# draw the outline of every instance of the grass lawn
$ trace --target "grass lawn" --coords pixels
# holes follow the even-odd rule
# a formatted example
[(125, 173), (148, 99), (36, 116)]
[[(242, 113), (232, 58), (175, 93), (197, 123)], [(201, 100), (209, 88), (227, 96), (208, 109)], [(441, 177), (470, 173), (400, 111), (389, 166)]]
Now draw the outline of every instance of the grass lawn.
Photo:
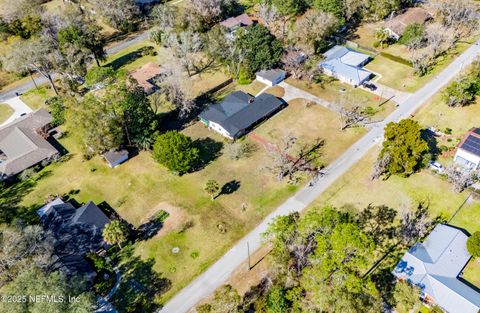
[[(45, 108), (45, 100), (56, 95), (49, 85), (44, 85), (36, 89), (32, 89), (24, 93), (19, 98), (33, 110), (36, 110), (40, 108)], [(57, 83), (57, 89), (59, 86)]]
[(463, 107), (449, 107), (442, 99), (441, 92), (432, 98), (429, 103), (421, 108), (415, 115), (415, 119), (417, 120), (426, 127), (432, 126), (443, 131), (447, 128), (451, 128), (454, 135), (463, 136), (471, 127), (480, 127), (480, 98), (477, 99), (476, 103)]
[(254, 132), (269, 142), (278, 144), (285, 135), (291, 134), (297, 137), (300, 145), (312, 142), (317, 138), (321, 138), (325, 140), (325, 146), (323, 150), (323, 158), (325, 165), (334, 160), (365, 133), (365, 128), (351, 128), (344, 131), (340, 131), (340, 120), (337, 114), (319, 105), (313, 105), (305, 108), (305, 100), (301, 99), (296, 99), (289, 102), (287, 107), (269, 120), (257, 128)]
[(8, 104), (4, 103), (0, 103), (0, 124), (6, 121), (14, 112), (13, 108), (11, 108)]
[(216, 100), (219, 101), (225, 97), (229, 94), (236, 91), (242, 91), (254, 96), (258, 94), (262, 89), (266, 87), (266, 85), (262, 83), (255, 80), (249, 84), (243, 85), (239, 84), (235, 81), (234, 81), (218, 91), (213, 95)]
[[(392, 101), (384, 102), (387, 101), (372, 93), (358, 88), (354, 88), (349, 85), (336, 80), (329, 83), (322, 84), (310, 83), (306, 81), (289, 78), (285, 81), (296, 87), (304, 90), (320, 98), (337, 105), (341, 105), (342, 97), (346, 97), (348, 99), (353, 99), (357, 100), (356, 105), (360, 105), (364, 108), (370, 107), (372, 112), (374, 112), (372, 119), (376, 120), (383, 119), (395, 110), (395, 105)], [(339, 91), (344, 89), (344, 92)]]
[[(400, 210), (404, 208), (415, 208), (418, 203), (427, 200), (432, 218), (440, 214), (448, 220), (462, 204), (468, 196), (468, 192), (458, 193), (453, 192), (452, 187), (447, 181), (431, 173), (427, 169), (408, 178), (393, 176), (386, 180), (370, 180), (373, 164), (379, 151), (378, 147), (374, 148), (358, 163), (339, 179), (316, 200), (316, 205), (331, 204), (338, 207), (345, 205), (352, 205), (359, 209), (365, 208), (368, 204), (380, 205), (384, 204)], [(478, 220), (470, 218), (459, 225), (470, 231), (478, 227)], [(480, 202), (474, 202), (464, 206), (461, 212), (469, 210), (480, 212)]]
[(480, 258), (475, 258), (477, 259), (471, 259), (470, 261), (465, 268), (463, 272), (463, 278), (477, 287), (480, 288)]
[[(167, 228), (156, 236), (136, 245), (136, 253), (143, 258), (154, 258), (155, 263), (154, 269), (172, 281), (172, 287), (163, 297), (161, 302), (172, 296), (228, 250), (231, 246), (264, 218), (273, 209), (296, 191), (297, 187), (278, 182), (272, 174), (262, 170), (265, 156), (264, 150), (259, 147), (249, 158), (233, 162), (224, 154), (200, 171), (182, 176), (174, 176), (161, 166), (155, 163), (149, 153), (143, 152), (115, 169), (110, 169), (99, 156), (87, 161), (82, 158), (78, 139), (73, 132), (59, 142), (70, 152), (71, 159), (60, 163), (51, 164), (42, 171), (45, 177), (41, 179), (23, 199), (22, 204), (26, 206), (43, 204), (48, 195), (67, 193), (72, 190), (78, 192), (74, 197), (81, 202), (92, 200), (97, 203), (105, 201), (109, 204), (125, 219), (136, 226), (160, 209), (175, 208), (170, 218), (174, 225)], [(212, 138), (216, 142), (212, 146), (224, 143), (223, 138), (210, 131), (200, 123), (197, 123), (183, 131), (187, 134), (198, 139)], [(205, 182), (210, 179), (216, 179), (221, 186), (228, 183), (232, 190), (230, 194), (223, 194), (214, 201), (203, 190)], [(227, 232), (221, 235), (216, 226), (220, 224), (226, 225)], [(171, 251), (173, 247), (180, 247), (180, 253), (174, 255)], [(246, 204), (246, 209), (242, 211), (242, 204)]]

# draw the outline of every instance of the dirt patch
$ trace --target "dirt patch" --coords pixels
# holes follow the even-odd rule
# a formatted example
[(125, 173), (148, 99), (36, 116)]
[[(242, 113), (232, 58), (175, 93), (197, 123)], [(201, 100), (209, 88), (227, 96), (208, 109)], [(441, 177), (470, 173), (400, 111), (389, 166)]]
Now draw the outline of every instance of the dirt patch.
[(143, 220), (140, 224), (146, 223), (150, 217), (159, 212), (163, 210), (169, 213), (169, 215), (166, 219), (162, 227), (156, 236), (161, 236), (172, 231), (181, 228), (186, 218), (186, 214), (183, 209), (174, 206), (166, 202), (162, 202), (149, 211), (148, 217)]

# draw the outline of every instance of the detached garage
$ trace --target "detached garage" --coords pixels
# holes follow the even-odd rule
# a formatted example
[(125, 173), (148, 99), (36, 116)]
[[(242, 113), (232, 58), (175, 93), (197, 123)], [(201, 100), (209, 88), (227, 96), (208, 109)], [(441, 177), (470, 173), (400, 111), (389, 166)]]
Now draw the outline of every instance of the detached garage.
[(286, 77), (286, 72), (282, 70), (278, 69), (273, 69), (271, 70), (263, 70), (256, 73), (256, 80), (269, 86), (274, 86), (283, 81)]
[(129, 159), (129, 154), (127, 150), (117, 150), (113, 151), (110, 151), (103, 154), (103, 156), (109, 166), (109, 167), (114, 168)]

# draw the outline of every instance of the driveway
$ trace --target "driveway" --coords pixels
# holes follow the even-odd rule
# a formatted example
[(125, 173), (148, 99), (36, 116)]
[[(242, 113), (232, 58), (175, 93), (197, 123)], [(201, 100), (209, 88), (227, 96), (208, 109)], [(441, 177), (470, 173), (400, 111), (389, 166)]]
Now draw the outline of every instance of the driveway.
[(213, 293), (215, 289), (224, 284), (237, 267), (247, 258), (247, 243), (251, 251), (256, 251), (261, 245), (261, 234), (267, 229), (268, 225), (275, 217), (297, 211), (302, 211), (323, 193), (332, 183), (343, 175), (373, 147), (381, 142), (383, 138), (384, 126), (391, 121), (397, 121), (407, 118), (423, 105), (426, 101), (438, 92), (456, 76), (460, 73), (463, 64), (467, 67), (480, 53), (480, 45), (474, 44), (455, 60), (434, 79), (407, 99), (381, 123), (376, 124), (368, 133), (354, 144), (343, 154), (326, 168), (322, 177), (312, 184), (308, 184), (269, 215), (254, 229), (239, 241), (216, 262), (187, 286), (173, 297), (162, 309), (162, 313), (186, 313), (201, 300)]
[(33, 110), (21, 100), (20, 97), (15, 97), (13, 98), (7, 99), (2, 101), (2, 103), (6, 103), (7, 104), (14, 109), (14, 112), (4, 123), (0, 124), (0, 126), (2, 126), (11, 122), (17, 118), (21, 116), (21, 114), (25, 113), (29, 113)]
[(384, 85), (380, 83), (376, 82), (373, 84), (378, 88), (374, 90), (371, 90), (362, 86), (358, 87), (369, 92), (374, 93), (374, 94), (383, 98), (391, 100), (397, 103), (398, 104), (405, 102), (412, 94), (407, 92), (403, 92)]
[(293, 86), (284, 81), (277, 85), (281, 87), (285, 90), (285, 95), (281, 98), (288, 102), (294, 99), (302, 98), (316, 103), (320, 105), (337, 113), (340, 113), (340, 108), (334, 104), (311, 94), (303, 90)]

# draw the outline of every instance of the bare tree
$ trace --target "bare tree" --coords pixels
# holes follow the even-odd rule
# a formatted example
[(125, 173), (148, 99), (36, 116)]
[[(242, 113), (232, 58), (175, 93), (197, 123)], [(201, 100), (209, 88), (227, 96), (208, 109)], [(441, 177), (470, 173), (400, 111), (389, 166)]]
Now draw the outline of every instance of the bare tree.
[(286, 134), (282, 139), (278, 146), (268, 146), (267, 149), (270, 157), (266, 168), (276, 175), (278, 180), (280, 181), (287, 177), (289, 183), (295, 184), (298, 179), (298, 174), (302, 172), (311, 173), (315, 173), (322, 167), (321, 160), (322, 155), (321, 150), (325, 144), (325, 140), (318, 138), (311, 143), (305, 144), (298, 149), (296, 137), (290, 134)]
[(13, 44), (8, 54), (3, 58), (2, 63), (4, 67), (7, 71), (17, 72), (36, 71), (47, 79), (55, 93), (58, 95), (58, 91), (55, 85), (53, 77), (54, 72), (65, 66), (65, 60), (58, 50), (53, 42), (44, 37), (40, 37), (25, 41), (20, 41)]
[(401, 243), (405, 244), (406, 246), (410, 246), (418, 240), (425, 236), (428, 232), (429, 228), (432, 226), (432, 222), (429, 217), (428, 209), (428, 205), (423, 203), (419, 203), (415, 211), (407, 209), (401, 214), (400, 225), (398, 231), (398, 237)]
[(182, 32), (178, 34), (171, 34), (168, 39), (168, 44), (174, 51), (175, 56), (182, 65), (187, 72), (189, 76), (193, 75), (197, 72), (205, 65), (203, 62), (203, 57), (200, 53), (203, 47), (203, 43), (199, 33), (188, 30)]
[(192, 88), (189, 88), (189, 80), (183, 73), (179, 66), (173, 63), (162, 67), (162, 73), (158, 77), (156, 82), (160, 89), (160, 93), (165, 95), (165, 99), (162, 100), (174, 106), (178, 111), (181, 118), (188, 116), (193, 111), (196, 106), (193, 96), (188, 91)]
[(108, 24), (109, 24), (113, 27), (122, 31), (129, 31), (131, 27), (135, 21), (138, 17), (140, 12), (134, 0), (94, 0), (93, 3), (95, 7), (96, 12), (104, 17)]
[(340, 130), (344, 130), (350, 127), (355, 126), (367, 121), (368, 117), (363, 111), (364, 104), (366, 100), (362, 98), (357, 97), (350, 94), (340, 96), (338, 103), (341, 125)]
[(288, 46), (284, 51), (281, 61), (284, 69), (294, 78), (299, 79), (307, 74), (307, 69), (304, 62), (303, 58), (306, 58), (306, 55), (302, 51), (297, 48), (293, 46)]
[(463, 0), (432, 0), (427, 3), (430, 7), (437, 11), (441, 19), (443, 25), (449, 28), (465, 35), (469, 35), (478, 25), (478, 13), (475, 4), (471, 2)]
[(193, 12), (201, 16), (205, 24), (210, 25), (214, 23), (218, 22), (219, 18), (221, 15), (226, 4), (224, 0), (189, 0), (189, 5)]
[(298, 46), (308, 54), (312, 54), (316, 52), (317, 45), (333, 32), (336, 28), (338, 24), (337, 18), (331, 14), (312, 9), (307, 11), (304, 15), (298, 18), (295, 23), (295, 31), (291, 32), (291, 38), (296, 42)]
[(459, 166), (452, 165), (448, 167), (447, 167), (445, 172), (447, 176), (450, 183), (452, 183), (454, 191), (457, 192), (461, 192), (466, 188), (467, 188), (472, 185), (475, 181), (475, 175), (458, 167)]
[(372, 180), (380, 178), (383, 174), (387, 172), (387, 168), (390, 163), (392, 158), (390, 154), (388, 153), (384, 153), (383, 156), (378, 158), (374, 164), (373, 169), (373, 171), (371, 177)]
[(280, 20), (281, 16), (276, 7), (266, 2), (261, 2), (259, 6), (258, 12), (258, 16), (264, 21), (266, 25), (271, 31), (273, 33), (272, 27), (275, 25), (274, 22)]

